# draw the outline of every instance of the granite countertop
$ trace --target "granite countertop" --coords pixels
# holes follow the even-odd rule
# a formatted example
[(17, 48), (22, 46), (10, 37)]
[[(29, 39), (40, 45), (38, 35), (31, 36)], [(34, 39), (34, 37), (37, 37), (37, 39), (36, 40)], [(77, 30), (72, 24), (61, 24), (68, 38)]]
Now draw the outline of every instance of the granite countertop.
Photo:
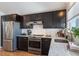
[(39, 36), (27, 35), (17, 35), (17, 37), (36, 37), (47, 38), (53, 38), (50, 36)]
[(48, 56), (75, 56), (79, 55), (79, 54), (72, 51), (69, 51), (67, 48), (67, 43), (63, 43), (55, 42), (55, 39), (58, 39), (67, 40), (63, 37), (52, 37), (51, 43), (50, 46), (49, 52)]
[(31, 35), (17, 35), (17, 37), (29, 37)]

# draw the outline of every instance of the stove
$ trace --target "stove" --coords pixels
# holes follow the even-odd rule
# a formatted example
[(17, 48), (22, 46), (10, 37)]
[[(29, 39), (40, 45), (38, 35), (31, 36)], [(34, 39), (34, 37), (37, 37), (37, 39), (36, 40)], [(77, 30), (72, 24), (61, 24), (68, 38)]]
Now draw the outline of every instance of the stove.
[(41, 52), (41, 36), (36, 35), (38, 36), (33, 36), (29, 37), (28, 42), (29, 40), (28, 46), (28, 50), (29, 52), (38, 51), (38, 53)]

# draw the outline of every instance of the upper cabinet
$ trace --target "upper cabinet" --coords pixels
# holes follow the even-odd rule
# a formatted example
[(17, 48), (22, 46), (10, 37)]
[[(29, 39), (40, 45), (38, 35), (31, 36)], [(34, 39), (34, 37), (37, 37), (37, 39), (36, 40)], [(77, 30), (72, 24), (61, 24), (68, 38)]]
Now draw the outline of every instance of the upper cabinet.
[(32, 17), (31, 19), (31, 15), (24, 15), (23, 18), (23, 22), (21, 22), (21, 28), (33, 28), (32, 24), (29, 26), (26, 24), (31, 21)]
[(53, 12), (46, 12), (48, 13), (43, 13), (42, 17), (43, 27), (46, 28), (54, 28), (55, 27), (54, 22), (55, 21), (52, 21), (54, 16)]
[(57, 11), (48, 12), (42, 13), (32, 14), (28, 15), (24, 15), (20, 16), (16, 14), (5, 15), (1, 17), (4, 21), (20, 21), (21, 28), (33, 28), (33, 24), (27, 25), (28, 22), (41, 21), (42, 21), (43, 25), (43, 28), (66, 28), (66, 10), (59, 10)]
[(9, 15), (5, 15), (1, 16), (2, 21), (17, 21), (21, 22), (22, 20), (22, 16), (15, 14), (11, 14)]
[(66, 10), (61, 10), (59, 11), (54, 11), (53, 14), (54, 12), (54, 16), (53, 19), (54, 17), (54, 22), (56, 26), (56, 28), (65, 28), (66, 26)]
[(66, 10), (57, 10), (59, 11), (54, 11), (50, 12), (40, 13), (27, 15), (23, 15), (23, 19), (22, 28), (33, 28), (33, 25), (28, 26), (26, 25), (28, 22), (41, 21), (43, 22), (43, 27), (46, 28), (66, 28)]
[(23, 18), (23, 22), (21, 28), (33, 28), (33, 24), (30, 24), (28, 27), (27, 23), (29, 22), (40, 21), (41, 20), (42, 22), (42, 14), (32, 14), (30, 15), (24, 15)]
[(43, 14), (42, 16), (43, 26), (45, 28), (66, 28), (66, 10), (61, 10), (57, 11), (49, 12)]
[(32, 14), (31, 17), (31, 21), (38, 21), (42, 20), (42, 14), (40, 13), (38, 14)]

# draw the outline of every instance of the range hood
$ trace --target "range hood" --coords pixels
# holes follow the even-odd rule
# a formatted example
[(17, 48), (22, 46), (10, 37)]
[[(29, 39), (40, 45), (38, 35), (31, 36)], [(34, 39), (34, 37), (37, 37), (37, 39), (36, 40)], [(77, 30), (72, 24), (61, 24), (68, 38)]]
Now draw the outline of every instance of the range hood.
[(28, 26), (32, 24), (33, 25), (42, 25), (42, 21), (31, 21), (25, 24)]
[(42, 25), (42, 21), (34, 21), (33, 24), (36, 25)]

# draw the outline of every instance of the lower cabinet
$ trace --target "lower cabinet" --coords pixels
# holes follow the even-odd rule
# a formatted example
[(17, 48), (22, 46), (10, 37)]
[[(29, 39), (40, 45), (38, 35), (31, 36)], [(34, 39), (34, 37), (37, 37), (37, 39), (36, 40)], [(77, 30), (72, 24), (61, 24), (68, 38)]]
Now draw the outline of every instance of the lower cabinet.
[(41, 51), (42, 49), (41, 54), (44, 55), (48, 55), (50, 46), (51, 40), (51, 38), (42, 38), (42, 44)]
[[(29, 45), (33, 43), (35, 41), (31, 42), (29, 41), (30, 42), (28, 46), (28, 42), (28, 37), (17, 37), (17, 50), (29, 51), (28, 47)], [(41, 48), (41, 55), (48, 55), (51, 42), (51, 38), (41, 38), (41, 44), (40, 42), (41, 47), (39, 49)], [(34, 49), (35, 47), (37, 44), (38, 43), (34, 43), (34, 45), (31, 45)], [(39, 45), (38, 46), (39, 48)]]
[(17, 50), (21, 50), (28, 51), (28, 37), (17, 37)]

